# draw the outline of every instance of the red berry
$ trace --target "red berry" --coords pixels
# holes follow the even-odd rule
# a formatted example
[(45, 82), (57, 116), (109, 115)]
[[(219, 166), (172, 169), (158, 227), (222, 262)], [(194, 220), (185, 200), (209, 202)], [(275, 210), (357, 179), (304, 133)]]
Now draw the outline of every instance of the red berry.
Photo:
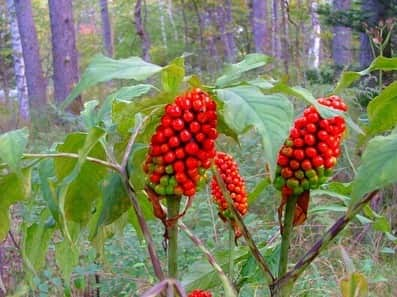
[(178, 118), (173, 120), (172, 125), (173, 129), (177, 131), (181, 131), (184, 127), (184, 123), (182, 119)]
[(295, 138), (294, 141), (294, 146), (296, 147), (300, 147), (304, 146), (304, 140), (301, 138)]
[(313, 146), (316, 142), (316, 141), (315, 137), (311, 134), (307, 134), (306, 136), (305, 134), (304, 140), (306, 145)]
[(305, 154), (303, 150), (302, 149), (301, 149), (294, 150), (294, 154), (293, 152), (294, 157), (298, 160), (303, 160), (305, 158)]
[(183, 173), (185, 168), (184, 163), (181, 161), (177, 161), (173, 164), (173, 168), (175, 172), (179, 173)]
[(195, 142), (191, 142), (187, 144), (185, 148), (186, 153), (190, 155), (197, 155), (197, 154), (199, 150), (199, 149), (198, 145)]
[(306, 156), (307, 156), (311, 158), (313, 158), (317, 156), (317, 150), (315, 148), (311, 147), (307, 147), (305, 150), (305, 152)]
[(174, 118), (177, 118), (181, 116), (182, 112), (180, 107), (176, 105), (172, 104), (166, 106), (166, 113), (170, 116)]
[(196, 169), (198, 167), (199, 163), (199, 162), (196, 158), (192, 157), (188, 157), (186, 161), (186, 165), (188, 169)]
[(175, 136), (173, 136), (169, 139), (168, 144), (171, 148), (173, 148), (178, 147), (180, 143), (179, 138)]
[(282, 169), (281, 172), (281, 176), (285, 179), (289, 178), (293, 176), (293, 172), (290, 168), (286, 167)]
[(192, 102), (192, 106), (195, 111), (199, 111), (203, 108), (203, 104), (201, 100), (197, 99), (199, 100), (195, 100)]
[(191, 135), (189, 131), (185, 129), (181, 131), (179, 135), (180, 140), (183, 142), (187, 142), (191, 140)]
[(169, 144), (164, 144), (160, 146), (160, 147), (162, 153), (167, 153), (170, 149), (168, 145)]
[(281, 166), (283, 166), (283, 167), (288, 165), (289, 161), (288, 157), (284, 156), (286, 155), (281, 155), (281, 153), (278, 157), (278, 159), (277, 164)]
[(177, 148), (175, 152), (176, 158), (179, 159), (183, 159), (185, 157), (185, 153), (183, 148)]
[(193, 121), (194, 117), (193, 113), (189, 111), (185, 111), (183, 114), (183, 120), (188, 123), (192, 121)]
[(172, 123), (172, 118), (170, 116), (164, 115), (162, 119), (161, 120), (161, 124), (165, 127), (170, 127)]
[(166, 153), (164, 157), (164, 161), (167, 165), (168, 164), (172, 163), (175, 159), (175, 153), (172, 151), (170, 151)]
[(315, 168), (316, 166), (316, 168), (321, 166), (324, 165), (324, 161), (322, 157), (321, 156), (317, 156), (313, 158), (312, 163)]
[(319, 121), (319, 115), (316, 113), (312, 113), (307, 116), (307, 121), (310, 123), (315, 123)]
[(296, 170), (300, 168), (300, 162), (296, 160), (291, 160), (289, 163), (289, 165), (292, 170)]
[(302, 169), (305, 171), (310, 170), (312, 167), (311, 162), (308, 160), (303, 160), (301, 164)]
[(201, 127), (199, 123), (194, 121), (190, 123), (189, 128), (190, 132), (194, 134), (198, 133), (199, 132)]
[(173, 129), (166, 127), (168, 128), (165, 128), (163, 132), (165, 137), (168, 137), (166, 138), (173, 136), (174, 134)]
[(316, 125), (312, 123), (308, 123), (310, 124), (307, 124), (306, 129), (309, 133), (314, 133), (317, 129)]

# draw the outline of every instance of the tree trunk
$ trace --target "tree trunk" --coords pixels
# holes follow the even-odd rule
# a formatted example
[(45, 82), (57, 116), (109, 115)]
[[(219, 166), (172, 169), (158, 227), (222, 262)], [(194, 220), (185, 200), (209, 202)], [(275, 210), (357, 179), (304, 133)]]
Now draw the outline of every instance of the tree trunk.
[(224, 47), (224, 52), (226, 59), (229, 63), (234, 62), (235, 58), (236, 47), (234, 42), (232, 26), (231, 5), (230, 0), (226, 0), (223, 6), (217, 6), (214, 10), (214, 19), (217, 24), (221, 37)]
[[(68, 0), (48, 0), (49, 6), (52, 40), (53, 67), (54, 71), (53, 81), (54, 83), (54, 94), (55, 102), (60, 103), (64, 101), (79, 79), (78, 56), (74, 26), (72, 2)], [(79, 113), (82, 106), (80, 96), (68, 109), (74, 113)]]
[(142, 56), (144, 60), (149, 61), (150, 61), (150, 52), (149, 54), (150, 46), (150, 40), (148, 35), (146, 31), (145, 32), (144, 24), (142, 18), (142, 0), (137, 0), (134, 11), (135, 23), (136, 31), (141, 40), (142, 44), (141, 46), (142, 48)]
[(283, 61), (284, 66), (284, 70), (287, 75), (289, 74), (289, 60), (290, 56), (289, 47), (289, 36), (288, 21), (288, 17), (286, 9), (287, 4), (288, 6), (287, 0), (282, 0), (280, 1), (281, 13), (281, 26), (282, 30), (281, 45), (281, 58)]
[(272, 27), (271, 31), (272, 45), (272, 55), (275, 57), (280, 58), (281, 56), (280, 51), (280, 46), (279, 31), (278, 8), (277, 1), (279, 0), (272, 0)]
[(112, 35), (111, 24), (108, 7), (108, 1), (106, 0), (100, 0), (101, 15), (102, 25), (102, 31), (103, 43), (105, 51), (107, 56), (112, 57), (114, 49), (113, 48), (113, 39)]
[(13, 53), (14, 69), (15, 78), (17, 91), (17, 95), (19, 104), (19, 116), (21, 121), (26, 123), (30, 121), (30, 112), (29, 103), (28, 92), (25, 74), (25, 64), (23, 56), (20, 34), (19, 32), (14, 3), (14, 0), (7, 0), (8, 15), (10, 26), (11, 40)]
[(200, 15), (205, 32), (205, 38), (206, 50), (207, 52), (205, 53), (208, 58), (206, 62), (207, 70), (211, 74), (215, 73), (218, 69), (219, 63), (219, 57), (217, 48), (216, 43), (216, 38), (214, 30), (214, 23), (216, 16), (214, 8), (210, 7), (205, 7)]
[(167, 7), (167, 12), (171, 25), (173, 29), (174, 37), (174, 38), (176, 42), (179, 38), (178, 30), (176, 26), (173, 14), (172, 1), (173, 0), (168, 0)]
[[(361, 8), (363, 14), (367, 15), (367, 24), (369, 28), (376, 26), (381, 18), (383, 18), (385, 11), (385, 7), (381, 4), (379, 0), (363, 0)], [(374, 58), (374, 55), (371, 48), (370, 41), (366, 33), (360, 33), (360, 67), (364, 68), (368, 67)]]
[(187, 49), (189, 44), (188, 43), (189, 28), (188, 26), (189, 22), (187, 21), (187, 17), (185, 9), (185, 4), (184, 0), (181, 0), (181, 4), (182, 14), (184, 29), (184, 40), (185, 50)]
[(46, 83), (44, 79), (40, 56), (38, 39), (32, 13), (31, 0), (15, 0), (14, 2), (20, 36), (23, 52), (23, 58), (25, 65), (25, 73), (28, 92), (31, 107), (38, 108), (45, 106), (47, 100), (46, 89)]
[(308, 66), (311, 68), (318, 68), (320, 64), (320, 60), (321, 38), (320, 36), (321, 32), (321, 28), (318, 14), (317, 13), (317, 9), (318, 5), (316, 1), (312, 1), (310, 5), (310, 13), (312, 26), (312, 30), (310, 38), (309, 52), (308, 57), (309, 57), (308, 62)]
[(267, 15), (267, 0), (250, 0), (249, 4), (250, 6), (250, 19), (253, 35), (253, 39), (256, 52), (261, 53), (269, 53), (269, 44), (270, 46), (269, 38), (269, 34), (266, 21)]
[[(340, 25), (336, 25), (333, 29), (334, 34), (332, 44), (332, 54), (333, 60), (335, 65), (342, 67), (349, 65), (352, 61), (352, 56), (351, 47), (352, 35), (351, 28), (345, 27)], [(351, 0), (333, 0), (333, 11), (345, 11), (351, 9)]]
[(167, 35), (165, 27), (164, 12), (164, 5), (163, 0), (158, 0), (158, 4), (160, 20), (160, 26), (162, 39), (163, 43), (163, 46), (166, 50), (167, 48)]

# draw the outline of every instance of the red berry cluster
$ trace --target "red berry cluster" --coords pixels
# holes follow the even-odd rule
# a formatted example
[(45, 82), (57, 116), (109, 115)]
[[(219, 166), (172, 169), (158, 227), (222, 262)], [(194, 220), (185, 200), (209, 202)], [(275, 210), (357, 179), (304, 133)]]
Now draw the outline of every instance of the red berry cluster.
[(144, 170), (149, 176), (148, 185), (159, 195), (178, 195), (193, 196), (196, 192), (197, 185), (201, 182), (204, 182), (204, 173), (211, 165), (211, 161), (214, 157), (216, 153), (215, 148), (215, 140), (218, 134), (216, 129), (217, 123), (216, 105), (215, 101), (211, 99), (209, 95), (200, 89), (196, 88), (176, 98), (172, 104), (168, 104), (165, 108), (165, 113), (161, 119), (161, 123), (157, 128), (155, 133), (151, 139), (149, 154), (144, 165)]
[(187, 296), (190, 297), (212, 297), (212, 294), (208, 291), (206, 291), (197, 289), (193, 291)]
[[(230, 195), (234, 202), (234, 206), (239, 212), (242, 215), (246, 214), (248, 207), (247, 197), (247, 193), (245, 187), (245, 183), (242, 177), (240, 176), (237, 164), (230, 155), (222, 152), (217, 152), (215, 159), (215, 164), (219, 171), (220, 175), (224, 182)], [(211, 188), (212, 194), (214, 201), (218, 204), (220, 211), (225, 211), (228, 207), (227, 201), (224, 197), (220, 188), (214, 176), (211, 184)]]
[[(295, 120), (293, 128), (290, 131), (289, 137), (279, 152), (277, 164), (278, 164), (275, 185), (287, 197), (293, 194), (297, 195), (303, 193), (305, 190), (314, 189), (324, 182), (332, 174), (332, 168), (336, 164), (336, 160), (341, 154), (340, 146), (342, 138), (346, 128), (345, 121), (342, 116), (336, 116), (324, 120), (312, 105), (304, 110), (303, 116)], [(347, 107), (340, 97), (336, 96), (332, 96), (327, 98), (319, 98), (317, 101), (321, 104), (342, 111), (346, 111)]]

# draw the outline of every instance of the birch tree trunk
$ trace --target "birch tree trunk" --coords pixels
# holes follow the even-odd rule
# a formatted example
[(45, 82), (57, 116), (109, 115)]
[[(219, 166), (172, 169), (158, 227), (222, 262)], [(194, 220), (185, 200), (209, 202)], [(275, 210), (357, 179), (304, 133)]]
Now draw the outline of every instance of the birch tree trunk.
[(142, 16), (142, 0), (137, 0), (135, 7), (134, 12), (135, 23), (136, 31), (141, 40), (142, 46), (141, 44), (142, 50), (142, 56), (144, 60), (149, 61), (150, 61), (150, 52), (149, 54), (150, 47), (150, 40), (148, 35), (146, 31), (145, 30), (143, 21)]
[(321, 28), (318, 13), (317, 15), (317, 10), (318, 4), (316, 1), (312, 1), (310, 5), (310, 12), (312, 27), (312, 32), (311, 32), (309, 49), (308, 58), (308, 64), (309, 68), (318, 68), (320, 64), (320, 58), (321, 40), (320, 36), (321, 32)]
[[(54, 86), (54, 97), (56, 102), (60, 103), (64, 101), (79, 79), (78, 56), (76, 45), (76, 39), (74, 25), (72, 1), (67, 0), (48, 0), (51, 27), (53, 64), (54, 74), (53, 78)], [(79, 113), (82, 106), (81, 99), (79, 96), (70, 107), (69, 110), (75, 113)]]
[(108, 5), (108, 1), (106, 0), (100, 0), (101, 19), (102, 21), (102, 35), (104, 48), (107, 56), (112, 57), (113, 55), (114, 50), (113, 43), (113, 37), (111, 23), (109, 13)]
[(47, 100), (46, 89), (46, 83), (44, 79), (40, 56), (38, 39), (32, 12), (31, 0), (15, 0), (14, 2), (20, 36), (21, 43), (23, 51), (23, 58), (25, 65), (25, 74), (29, 98), (30, 103), (30, 107), (39, 108), (39, 109), (45, 106)]
[[(339, 25), (335, 25), (333, 29), (334, 33), (332, 43), (332, 54), (333, 60), (335, 65), (342, 67), (351, 64), (352, 60), (351, 44), (352, 38), (352, 32), (350, 28)], [(351, 0), (333, 0), (333, 11), (344, 11), (350, 9), (351, 5)]]
[(215, 27), (213, 23), (216, 15), (214, 11), (215, 9), (211, 7), (205, 7), (201, 13), (200, 16), (202, 20), (201, 22), (205, 31), (205, 42), (207, 51), (206, 55), (208, 58), (206, 63), (207, 69), (210, 73), (214, 73), (218, 70), (219, 62), (219, 57), (217, 48), (216, 43), (216, 39), (215, 35), (214, 28)]
[(26, 79), (25, 74), (25, 64), (23, 56), (22, 46), (21, 41), (16, 14), (14, 3), (14, 0), (7, 0), (7, 5), (9, 22), (10, 26), (11, 40), (13, 53), (14, 69), (15, 78), (16, 82), (17, 94), (19, 105), (19, 116), (21, 121), (26, 123), (30, 121), (30, 113), (28, 91)]
[(256, 52), (261, 53), (269, 53), (269, 34), (266, 21), (267, 15), (267, 0), (250, 0), (249, 7), (250, 5), (250, 19), (253, 35), (253, 39)]

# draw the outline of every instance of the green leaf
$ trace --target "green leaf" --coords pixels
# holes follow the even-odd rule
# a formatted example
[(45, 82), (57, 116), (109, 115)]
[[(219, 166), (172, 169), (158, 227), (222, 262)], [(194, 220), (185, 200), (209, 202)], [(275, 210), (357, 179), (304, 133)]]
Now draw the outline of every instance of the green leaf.
[(149, 92), (155, 86), (148, 84), (139, 84), (137, 85), (129, 86), (121, 88), (117, 91), (108, 96), (103, 103), (102, 106), (98, 112), (97, 118), (100, 120), (104, 120), (105, 115), (106, 115), (111, 111), (114, 100), (119, 100), (130, 101), (139, 97)]
[[(131, 203), (129, 198), (124, 188), (123, 182), (119, 174), (111, 173), (107, 178), (104, 184), (102, 197), (103, 201), (103, 206), (97, 223), (96, 230), (100, 227), (103, 225), (107, 225), (112, 223), (131, 207)], [(97, 232), (97, 230), (94, 235), (94, 237)]]
[(0, 135), (0, 159), (6, 163), (13, 171), (19, 171), (20, 167), (20, 162), (28, 141), (28, 131), (25, 127), (24, 129), (15, 130)]
[(165, 92), (174, 93), (178, 92), (180, 86), (183, 80), (185, 75), (184, 58), (179, 57), (170, 63), (170, 64), (163, 68), (162, 72), (161, 73), (161, 80), (163, 88)]
[[(190, 265), (188, 272), (183, 275), (182, 283), (185, 288), (189, 291), (193, 290), (197, 288), (204, 289), (210, 289), (216, 287), (220, 285), (220, 281), (216, 273), (213, 268), (207, 261), (200, 260)], [(224, 250), (215, 252), (215, 257), (218, 263), (224, 270), (227, 269), (229, 261), (229, 251)], [(238, 263), (249, 256), (249, 252), (246, 247), (238, 247), (233, 252), (233, 258), (235, 263)]]
[(249, 193), (248, 198), (248, 203), (250, 204), (254, 202), (259, 196), (270, 184), (271, 183), (269, 179), (268, 178), (264, 178), (266, 179), (262, 179), (259, 183), (258, 182), (252, 192)]
[(372, 71), (380, 70), (387, 71), (397, 70), (397, 58), (378, 57), (373, 60), (371, 64), (368, 68), (358, 72), (347, 71), (342, 73), (341, 77), (336, 86), (334, 93), (339, 93), (356, 81), (361, 77), (368, 74)]
[(358, 171), (355, 179), (353, 183), (352, 194), (352, 199), (350, 205), (352, 207), (367, 193), (386, 186), (393, 183), (397, 182), (397, 176), (396, 172), (397, 164), (397, 134), (394, 133), (387, 136), (378, 136), (372, 139), (368, 144), (366, 149), (363, 154), (361, 164), (357, 170)]
[(89, 88), (101, 82), (105, 82), (114, 79), (132, 79), (138, 81), (142, 81), (161, 71), (163, 67), (146, 62), (138, 57), (133, 57), (117, 60), (101, 55), (96, 55), (89, 64), (80, 81), (61, 105), (62, 109), (66, 108), (80, 93)]
[(73, 269), (78, 263), (79, 255), (77, 250), (73, 247), (72, 247), (67, 239), (63, 240), (55, 245), (55, 258), (57, 265), (61, 271), (64, 282), (66, 287), (69, 288), (70, 286), (70, 280)]
[(368, 282), (365, 276), (362, 274), (358, 272), (353, 272), (347, 277), (346, 277), (340, 281), (340, 285), (341, 291), (343, 297), (367, 297), (368, 295)]
[(148, 143), (157, 126), (164, 111), (164, 106), (172, 101), (173, 97), (168, 94), (159, 94), (158, 96), (151, 98), (142, 98), (134, 102), (118, 101), (114, 101), (112, 108), (112, 120), (116, 127), (121, 137), (120, 142), (116, 145), (115, 150), (116, 155), (118, 156), (122, 154), (127, 144), (131, 134), (137, 123), (136, 119), (138, 114), (149, 116), (149, 120), (146, 120), (136, 140), (136, 142)]
[(361, 134), (366, 134), (362, 130), (351, 118), (347, 113), (327, 107), (319, 103), (311, 93), (311, 92), (304, 88), (298, 86), (294, 87), (290, 87), (283, 83), (279, 83), (273, 87), (273, 88), (269, 90), (273, 93), (278, 92), (301, 99), (314, 106), (318, 111), (323, 118), (328, 118), (333, 117), (337, 115), (344, 117), (348, 126), (358, 133)]
[(47, 204), (48, 208), (56, 222), (60, 225), (60, 218), (61, 214), (59, 208), (55, 190), (54, 181), (55, 172), (54, 163), (54, 159), (48, 159), (40, 162), (38, 171), (40, 183), (40, 187), (43, 197)]
[(388, 86), (376, 97), (368, 104), (368, 110), (369, 126), (367, 130), (367, 136), (378, 134), (385, 132), (395, 127), (397, 123), (397, 81)]
[(44, 211), (41, 216), (40, 221), (29, 226), (25, 226), (23, 241), (22, 246), (22, 254), (26, 263), (28, 263), (28, 267), (32, 270), (36, 272), (41, 270), (45, 267), (47, 251), (50, 243), (51, 238), (55, 230), (54, 228), (50, 228), (46, 226), (45, 222), (48, 217), (48, 211)]
[(95, 127), (98, 123), (99, 121), (96, 110), (98, 105), (99, 105), (99, 101), (97, 100), (92, 100), (84, 103), (84, 109), (81, 113), (81, 116), (85, 125), (85, 127), (89, 129)]
[(79, 160), (64, 158), (59, 158), (55, 160), (55, 170), (58, 181), (62, 181), (62, 189), (60, 196), (61, 212), (63, 212), (66, 219), (81, 223), (86, 223), (90, 216), (95, 200), (101, 195), (100, 186), (107, 171), (105, 167), (101, 165), (86, 161), (85, 156), (95, 157), (102, 160), (106, 158), (105, 152), (102, 146), (98, 141), (98, 137), (102, 134), (98, 132), (93, 134), (79, 133), (69, 134), (64, 143), (57, 146), (57, 152), (74, 153), (81, 153)]
[(274, 176), (277, 155), (280, 147), (287, 137), (293, 118), (293, 108), (291, 102), (284, 96), (279, 94), (267, 95), (262, 94), (259, 89), (251, 86), (240, 86), (231, 88), (217, 89), (217, 97), (224, 102), (224, 113), (225, 121), (236, 133), (241, 134), (253, 126), (261, 137), (262, 142), (265, 152), (265, 156), (270, 168), (271, 175)]
[(253, 53), (255, 54), (249, 54), (245, 56), (243, 60), (238, 63), (229, 65), (226, 68), (223, 75), (216, 80), (216, 87), (224, 87), (229, 85), (239, 79), (245, 72), (264, 66), (268, 62), (269, 58), (268, 56), (261, 54)]
[(361, 76), (365, 74), (364, 72), (358, 72), (348, 71), (344, 71), (343, 73), (342, 71), (341, 77), (338, 82), (333, 92), (337, 94), (341, 93), (342, 91), (348, 87), (353, 83), (358, 80)]
[(142, 164), (143, 164), (145, 160), (147, 155), (148, 149), (147, 145), (141, 143), (137, 143), (133, 145), (128, 165), (130, 180), (133, 185), (135, 190), (143, 190), (145, 186), (146, 182), (145, 180), (146, 174), (143, 170)]
[(0, 238), (0, 242), (5, 239), (9, 230), (9, 226), (10, 222), (9, 217), (9, 207), (16, 202), (21, 201), (29, 197), (31, 193), (31, 168), (27, 168), (22, 170), (22, 174), (12, 173), (4, 176), (0, 175)]

